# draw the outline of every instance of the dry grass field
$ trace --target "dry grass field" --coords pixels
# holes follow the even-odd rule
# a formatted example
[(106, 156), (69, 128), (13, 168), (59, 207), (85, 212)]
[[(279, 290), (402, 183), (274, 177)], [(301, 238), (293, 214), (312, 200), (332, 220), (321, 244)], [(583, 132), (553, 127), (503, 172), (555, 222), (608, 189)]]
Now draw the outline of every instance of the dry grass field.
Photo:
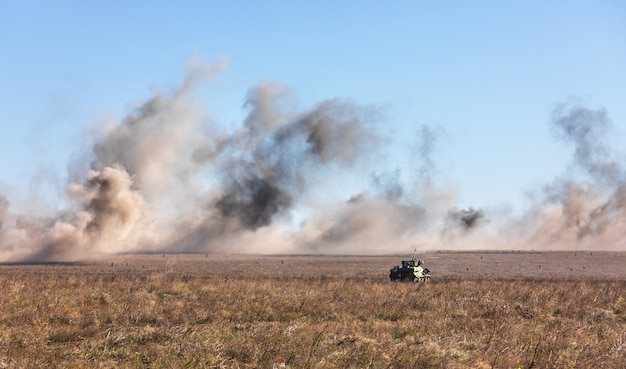
[(368, 257), (357, 256), (150, 255), (124, 255), (72, 264), (0, 264), (0, 368), (593, 368), (626, 368), (626, 253), (588, 252), (440, 252), (420, 255), (434, 276), (431, 282), (423, 284), (389, 282), (388, 269), (399, 263), (403, 256)]

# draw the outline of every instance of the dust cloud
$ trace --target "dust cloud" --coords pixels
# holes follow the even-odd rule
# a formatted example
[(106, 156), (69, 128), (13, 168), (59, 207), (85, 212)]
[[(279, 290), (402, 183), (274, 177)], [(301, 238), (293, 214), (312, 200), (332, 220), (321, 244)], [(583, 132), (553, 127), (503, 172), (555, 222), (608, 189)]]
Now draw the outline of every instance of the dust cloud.
[(607, 143), (607, 137), (613, 127), (605, 109), (589, 109), (576, 104), (558, 104), (553, 112), (551, 124), (559, 138), (574, 147), (573, 166), (584, 174), (585, 181), (559, 178), (545, 188), (544, 202), (527, 214), (522, 226), (533, 222), (536, 228), (529, 242), (544, 247), (564, 247), (619, 249), (623, 248), (623, 241), (626, 234), (626, 191), (625, 172), (617, 153)]
[(542, 199), (517, 218), (483, 208), (459, 209), (455, 190), (435, 187), (433, 149), (438, 134), (426, 125), (419, 131), (413, 152), (418, 156), (418, 168), (395, 168), (380, 164), (386, 145), (384, 114), (380, 109), (340, 99), (328, 99), (306, 109), (296, 108), (291, 90), (275, 82), (261, 82), (249, 89), (243, 106), (248, 114), (238, 127), (225, 127), (214, 122), (209, 112), (193, 98), (196, 87), (218, 76), (226, 68), (225, 60), (214, 64), (192, 63), (183, 82), (171, 92), (158, 91), (122, 119), (99, 125), (84, 173), (71, 173), (73, 181), (66, 186), (66, 205), (52, 215), (18, 213), (4, 195), (0, 194), (0, 261), (71, 261), (99, 254), (138, 252), (191, 252), (379, 254), (441, 248), (619, 248), (626, 219), (626, 183), (620, 162), (603, 140), (611, 125), (606, 111), (563, 105), (556, 106), (550, 121), (559, 138), (574, 146), (574, 163), (590, 180), (584, 183), (558, 178), (544, 189)]

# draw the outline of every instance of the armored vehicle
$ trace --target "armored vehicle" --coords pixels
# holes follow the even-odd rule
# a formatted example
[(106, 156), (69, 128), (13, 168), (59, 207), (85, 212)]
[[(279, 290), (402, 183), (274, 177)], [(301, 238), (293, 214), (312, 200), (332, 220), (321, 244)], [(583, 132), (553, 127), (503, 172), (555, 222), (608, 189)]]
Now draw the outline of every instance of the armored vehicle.
[(391, 281), (398, 281), (402, 282), (406, 281), (415, 282), (424, 282), (430, 280), (430, 273), (429, 269), (425, 268), (422, 260), (416, 260), (415, 255), (415, 249), (411, 260), (402, 260), (402, 266), (394, 266), (392, 269), (391, 267), (389, 276)]

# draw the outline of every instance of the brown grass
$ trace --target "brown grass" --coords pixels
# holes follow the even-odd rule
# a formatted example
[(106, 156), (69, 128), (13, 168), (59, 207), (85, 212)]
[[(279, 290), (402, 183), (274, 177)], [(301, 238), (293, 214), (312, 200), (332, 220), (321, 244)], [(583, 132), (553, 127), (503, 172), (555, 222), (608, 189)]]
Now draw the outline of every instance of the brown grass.
[[(527, 368), (626, 368), (626, 283), (616, 270), (607, 272), (611, 277), (581, 278), (580, 273), (543, 278), (527, 273), (523, 278), (510, 275), (484, 277), (473, 271), (508, 258), (500, 253), (441, 254), (423, 256), (434, 276), (428, 284), (405, 284), (388, 282), (388, 269), (399, 262), (399, 257), (270, 257), (206, 255), (130, 255), (73, 265), (0, 265), (0, 368), (90, 368), (94, 367), (163, 368)], [(544, 254), (540, 259), (544, 270), (552, 268), (549, 259), (564, 260), (562, 255)], [(590, 264), (584, 258), (585, 262), (562, 267), (565, 273)], [(534, 270), (533, 253), (523, 259)], [(526, 268), (522, 260), (510, 268)]]

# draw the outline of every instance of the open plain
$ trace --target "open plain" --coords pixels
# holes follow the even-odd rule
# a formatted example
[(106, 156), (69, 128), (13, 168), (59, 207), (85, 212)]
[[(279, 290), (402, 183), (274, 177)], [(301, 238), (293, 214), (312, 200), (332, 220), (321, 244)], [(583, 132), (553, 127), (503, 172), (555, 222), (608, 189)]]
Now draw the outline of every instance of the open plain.
[(434, 276), (429, 283), (391, 283), (388, 277), (389, 269), (411, 255), (378, 256), (149, 254), (109, 256), (75, 263), (0, 264), (0, 368), (334, 368), (578, 368), (583, 367), (626, 368), (626, 252), (550, 252), (506, 251), (442, 252), (418, 254)]

